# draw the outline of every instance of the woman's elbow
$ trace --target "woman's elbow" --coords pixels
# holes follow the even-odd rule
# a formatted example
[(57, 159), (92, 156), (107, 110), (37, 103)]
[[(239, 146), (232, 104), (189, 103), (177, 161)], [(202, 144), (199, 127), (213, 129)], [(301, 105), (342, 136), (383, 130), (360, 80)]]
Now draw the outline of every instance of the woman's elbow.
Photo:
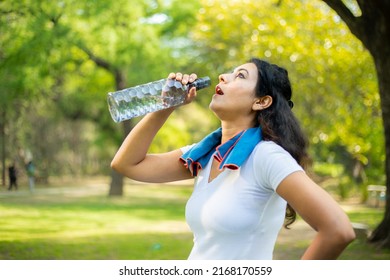
[(351, 224), (352, 223), (345, 223), (345, 224), (336, 228), (336, 232), (334, 233), (334, 237), (337, 239), (340, 244), (346, 246), (355, 240), (356, 236), (355, 232)]
[(122, 175), (130, 179), (137, 180), (139, 180), (138, 176), (137, 171), (138, 170), (136, 165), (132, 165), (126, 164), (117, 159), (114, 158), (111, 162), (111, 164), (110, 165), (113, 170)]
[(113, 170), (117, 171), (118, 167), (118, 163), (116, 159), (114, 158), (113, 158), (110, 164), (110, 166)]
[(348, 244), (352, 242), (356, 239), (356, 234), (351, 224), (349, 231), (348, 229), (348, 231), (345, 235), (344, 237)]
[(124, 172), (123, 166), (120, 162), (120, 161), (115, 158), (111, 161), (110, 167), (115, 171), (123, 175), (124, 175), (125, 171)]

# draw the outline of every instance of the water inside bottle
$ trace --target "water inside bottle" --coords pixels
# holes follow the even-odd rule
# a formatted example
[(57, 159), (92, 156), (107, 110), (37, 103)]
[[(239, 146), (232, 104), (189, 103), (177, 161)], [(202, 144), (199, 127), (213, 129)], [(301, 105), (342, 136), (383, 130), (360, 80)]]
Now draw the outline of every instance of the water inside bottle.
[(115, 122), (119, 122), (136, 117), (144, 115), (148, 113), (164, 109), (181, 104), (184, 101), (185, 97), (184, 93), (186, 89), (181, 83), (175, 80), (168, 80), (162, 79), (162, 80), (122, 90), (108, 95), (108, 103), (110, 112), (112, 117)]

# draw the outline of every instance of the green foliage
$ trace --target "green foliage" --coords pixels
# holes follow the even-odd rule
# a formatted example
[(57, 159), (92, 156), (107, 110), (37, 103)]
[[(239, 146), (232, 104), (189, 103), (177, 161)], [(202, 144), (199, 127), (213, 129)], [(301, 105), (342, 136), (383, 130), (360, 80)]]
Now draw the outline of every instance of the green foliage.
[[(217, 127), (212, 127), (210, 120), (211, 116), (210, 112), (206, 112), (202, 107), (196, 104), (191, 104), (178, 109), (175, 114), (162, 128), (158, 133), (151, 147), (150, 152), (168, 151), (186, 146), (199, 141)], [(207, 90), (203, 90), (203, 93), (207, 94)]]
[[(107, 110), (106, 93), (117, 89), (117, 73), (122, 74), (125, 79), (123, 86), (129, 87), (165, 77), (172, 71), (195, 72), (199, 76), (210, 75), (213, 86), (199, 92), (196, 104), (179, 108), (159, 134), (150, 151), (157, 152), (180, 147), (197, 141), (219, 125), (218, 121), (207, 108), (219, 75), (255, 55), (287, 68), (294, 88), (294, 110), (310, 140), (312, 158), (322, 166), (342, 167), (343, 175), (350, 177), (350, 184), (383, 183), (384, 142), (377, 82), (372, 59), (369, 54), (335, 13), (321, 1), (223, 1), (219, 0), (181, 1), (142, 1), (103, 1), (39, 1), (25, 0), (16, 2), (2, 1), (0, 5), (2, 33), (0, 40), (0, 80), (2, 87), (0, 102), (5, 118), (1, 120), (6, 129), (7, 159), (18, 157), (22, 161), (19, 150), (30, 150), (45, 170), (47, 174), (63, 174), (77, 170), (96, 172), (96, 168), (89, 167), (82, 163), (102, 162), (100, 171), (106, 173), (109, 161), (123, 138), (122, 126), (112, 122)], [(324, 168), (321, 175), (332, 176), (331, 168)], [(72, 129), (74, 121), (77, 133), (61, 133)]]

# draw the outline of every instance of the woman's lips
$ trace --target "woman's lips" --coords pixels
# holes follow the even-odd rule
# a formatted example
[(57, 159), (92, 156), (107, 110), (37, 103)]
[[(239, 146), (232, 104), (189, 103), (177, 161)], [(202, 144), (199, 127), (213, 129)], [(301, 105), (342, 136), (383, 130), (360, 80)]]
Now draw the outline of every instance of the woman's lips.
[(218, 84), (215, 89), (215, 93), (219, 95), (224, 95), (223, 91), (222, 90), (219, 86)]

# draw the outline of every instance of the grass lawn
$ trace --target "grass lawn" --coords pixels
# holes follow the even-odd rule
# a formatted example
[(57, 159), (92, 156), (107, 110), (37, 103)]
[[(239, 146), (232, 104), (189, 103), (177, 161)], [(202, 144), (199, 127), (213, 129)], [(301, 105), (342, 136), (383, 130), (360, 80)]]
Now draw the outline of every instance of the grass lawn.
[[(154, 185), (126, 184), (124, 197), (116, 198), (107, 198), (108, 182), (92, 182), (44, 188), (38, 186), (34, 194), (30, 194), (27, 189), (16, 192), (7, 192), (4, 188), (0, 190), (0, 259), (16, 260), (47, 259), (76, 260), (153, 260), (186, 259), (192, 247), (192, 235), (184, 219), (184, 206), (193, 188), (189, 185)], [(346, 249), (341, 259), (390, 259), (390, 251), (379, 250), (358, 239)], [(275, 248), (276, 255), (284, 259), (298, 259), (309, 242), (309, 239), (295, 239), (291, 231), (291, 236), (287, 235), (287, 239)], [(381, 219), (383, 210), (356, 205), (347, 209), (352, 221), (368, 224), (372, 229)]]
[(22, 194), (14, 192), (10, 194), (2, 192), (4, 196), (0, 196), (0, 259), (111, 259), (117, 260), (134, 259), (186, 259), (192, 245), (192, 236), (184, 220), (184, 210), (183, 206), (191, 191), (189, 186), (163, 186), (143, 185), (127, 186), (125, 190), (126, 196), (119, 198), (108, 198), (106, 188), (92, 185), (87, 186), (51, 189), (37, 189), (33, 195), (26, 192)]

